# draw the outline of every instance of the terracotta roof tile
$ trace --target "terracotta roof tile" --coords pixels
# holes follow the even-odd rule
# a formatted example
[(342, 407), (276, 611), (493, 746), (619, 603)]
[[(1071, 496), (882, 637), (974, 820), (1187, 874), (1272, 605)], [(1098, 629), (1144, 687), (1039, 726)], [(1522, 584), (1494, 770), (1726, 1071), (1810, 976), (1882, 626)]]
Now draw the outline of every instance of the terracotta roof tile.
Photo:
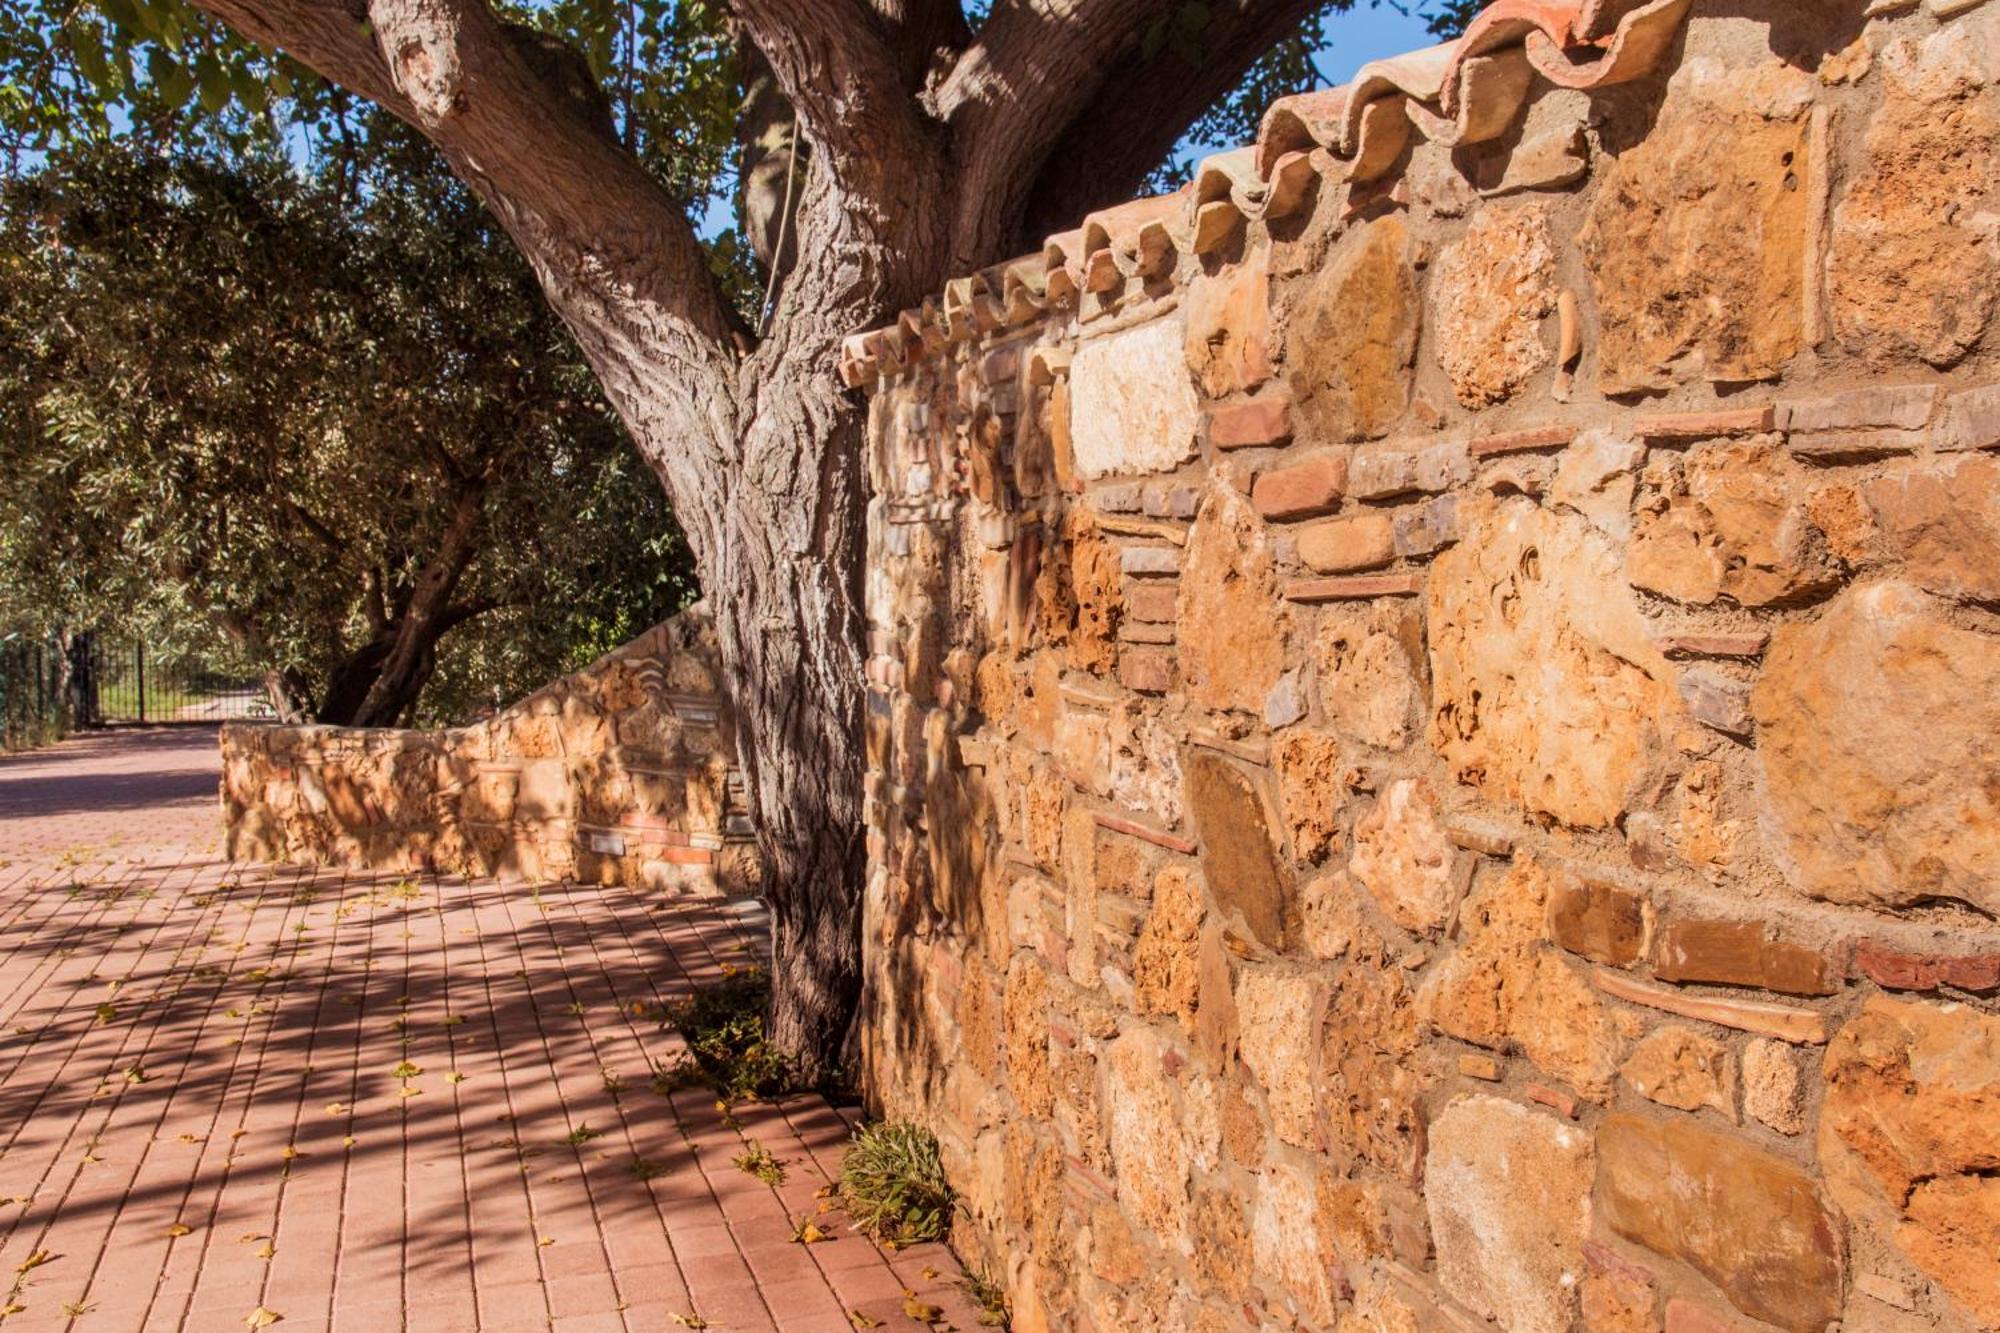
[(1322, 181), (1358, 188), (1393, 174), (1414, 136), (1451, 146), (1489, 141), (1506, 133), (1519, 119), (1538, 74), (1561, 88), (1592, 89), (1642, 77), (1669, 52), (1693, 0), (1495, 0), (1452, 42), (1367, 64), (1346, 86), (1279, 99), (1264, 114), (1256, 143), (1202, 160), (1187, 188), (1091, 213), (1078, 228), (1048, 237), (1039, 252), (948, 283), (942, 297), (905, 313), (891, 327), (846, 338), (839, 368), (842, 381), (852, 387), (910, 366), (945, 346), (1079, 305), (1086, 293), (1108, 294), (1133, 277), (1150, 280), (1172, 273), (1183, 254), (1205, 254), (1225, 244), (1248, 219), (1290, 217), (1313, 200)]

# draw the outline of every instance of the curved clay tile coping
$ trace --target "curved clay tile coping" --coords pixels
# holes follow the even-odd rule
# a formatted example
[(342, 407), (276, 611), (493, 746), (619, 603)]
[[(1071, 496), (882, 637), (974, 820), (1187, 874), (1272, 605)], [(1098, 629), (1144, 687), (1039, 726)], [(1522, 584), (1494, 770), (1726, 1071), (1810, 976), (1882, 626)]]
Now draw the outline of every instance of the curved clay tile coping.
[(950, 282), (943, 295), (901, 315), (890, 327), (852, 334), (843, 344), (839, 374), (849, 388), (911, 366), (949, 345), (1078, 305), (1084, 294), (1112, 292), (1128, 279), (1169, 276), (1183, 254), (1203, 255), (1225, 243), (1247, 219), (1289, 217), (1305, 203), (1320, 180), (1358, 186), (1383, 179), (1402, 160), (1413, 133), (1448, 146), (1484, 142), (1505, 134), (1522, 113), (1537, 74), (1558, 87), (1586, 90), (1634, 80), (1654, 69), (1679, 32), (1693, 0), (1495, 0), (1452, 42), (1366, 64), (1346, 86), (1279, 99), (1264, 114), (1255, 144), (1205, 158), (1188, 187), (1091, 213), (1078, 228), (1047, 237), (1041, 251)]

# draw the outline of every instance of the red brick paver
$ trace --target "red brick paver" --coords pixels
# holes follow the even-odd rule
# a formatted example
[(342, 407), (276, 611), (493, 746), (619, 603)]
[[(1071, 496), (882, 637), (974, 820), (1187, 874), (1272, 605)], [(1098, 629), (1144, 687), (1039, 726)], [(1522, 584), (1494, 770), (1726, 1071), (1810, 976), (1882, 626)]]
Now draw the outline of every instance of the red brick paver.
[[(907, 1289), (963, 1330), (977, 1325), (954, 1258), (939, 1245), (886, 1254), (817, 1209), (851, 1127), (840, 1111), (810, 1096), (723, 1111), (701, 1090), (656, 1092), (653, 1077), (682, 1047), (660, 1016), (665, 1003), (762, 956), (761, 908), (753, 902), (667, 900), (628, 890), (224, 864), (216, 856), (214, 734), (165, 731), (98, 737), (0, 763), (0, 1014), (0, 1287), (0, 1329), (241, 1330), (260, 1307), (283, 1317), (279, 1330), (566, 1330), (843, 1330), (852, 1310), (888, 1329), (924, 1328), (903, 1311)], [(753, 1142), (769, 1149), (787, 1169), (775, 1188), (741, 1172), (731, 1160)], [(795, 1220), (812, 1214), (833, 1240), (808, 1246), (792, 1241)]]

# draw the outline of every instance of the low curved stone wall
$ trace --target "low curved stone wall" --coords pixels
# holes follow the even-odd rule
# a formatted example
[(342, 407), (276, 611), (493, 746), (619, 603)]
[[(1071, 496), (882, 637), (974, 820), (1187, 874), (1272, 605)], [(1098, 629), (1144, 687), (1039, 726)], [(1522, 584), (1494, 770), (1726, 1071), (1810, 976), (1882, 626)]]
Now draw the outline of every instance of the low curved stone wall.
[(434, 731), (242, 724), (225, 727), (223, 797), (230, 855), (242, 859), (278, 860), (625, 884), (691, 892), (751, 892), (758, 881), (757, 857), (734, 763), (731, 715), (722, 693), (711, 623), (699, 605), (485, 721), (467, 727)]
[(2000, 272), (2000, 0), (1813, 5), (1767, 0), (1511, 1), (1491, 6), (1465, 43), (1405, 57), (1272, 109), (1259, 145), (1202, 163), (1188, 192), (1110, 210), (847, 345), (846, 375), (872, 387), (866, 1060), (876, 1106), (935, 1126), (959, 1190), (961, 1251), (1007, 1285), (1019, 1330), (1607, 1333), (1976, 1333), (2000, 1328)]

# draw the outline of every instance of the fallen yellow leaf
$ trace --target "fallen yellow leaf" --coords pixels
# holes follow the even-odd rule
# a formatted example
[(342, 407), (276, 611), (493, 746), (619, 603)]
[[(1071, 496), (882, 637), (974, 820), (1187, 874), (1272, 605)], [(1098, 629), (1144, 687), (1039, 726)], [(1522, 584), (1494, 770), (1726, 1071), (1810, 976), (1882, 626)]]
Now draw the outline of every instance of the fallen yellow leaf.
[(169, 1237), (182, 1237), (192, 1233), (192, 1228), (182, 1223), (176, 1223), (169, 1226), (166, 1233)]
[(260, 1305), (251, 1312), (243, 1321), (247, 1327), (254, 1330), (268, 1327), (281, 1321), (283, 1316)]

